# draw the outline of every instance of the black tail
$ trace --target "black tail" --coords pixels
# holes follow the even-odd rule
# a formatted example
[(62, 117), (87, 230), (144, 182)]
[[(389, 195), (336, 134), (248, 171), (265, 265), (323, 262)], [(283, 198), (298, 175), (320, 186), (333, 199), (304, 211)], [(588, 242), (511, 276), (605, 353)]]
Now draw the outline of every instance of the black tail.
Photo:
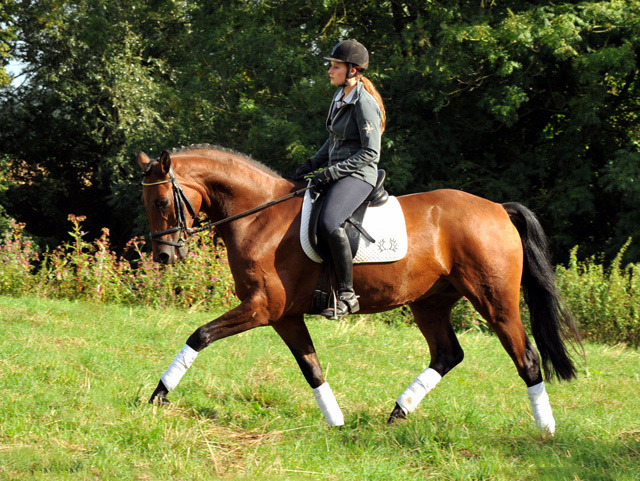
[(581, 346), (581, 339), (572, 314), (561, 298), (554, 281), (554, 271), (551, 263), (547, 240), (539, 221), (529, 209), (518, 203), (506, 203), (502, 205), (519, 231), (523, 246), (524, 256), (522, 283), (524, 297), (530, 311), (532, 333), (541, 356), (546, 379), (556, 376), (560, 379), (569, 380), (575, 377), (576, 371), (572, 361), (568, 354), (564, 340), (573, 341), (575, 347)]

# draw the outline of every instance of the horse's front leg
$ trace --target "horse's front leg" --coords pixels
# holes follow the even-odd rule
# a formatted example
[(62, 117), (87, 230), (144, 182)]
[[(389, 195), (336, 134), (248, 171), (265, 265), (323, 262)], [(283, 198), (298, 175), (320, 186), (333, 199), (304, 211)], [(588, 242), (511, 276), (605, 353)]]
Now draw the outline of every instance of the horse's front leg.
[(242, 302), (239, 306), (210, 322), (198, 328), (188, 339), (186, 344), (173, 361), (161, 378), (157, 387), (153, 393), (149, 402), (168, 403), (167, 396), (168, 392), (174, 389), (193, 362), (200, 351), (216, 340), (240, 333), (259, 326), (263, 326), (268, 324), (270, 316), (264, 296), (255, 295)]
[(321, 366), (317, 357), (313, 343), (302, 315), (283, 318), (273, 324), (274, 328), (292, 352), (305, 378), (312, 389), (317, 403), (325, 418), (328, 425), (333, 426), (340, 426), (344, 424), (344, 416), (329, 385), (324, 379)]

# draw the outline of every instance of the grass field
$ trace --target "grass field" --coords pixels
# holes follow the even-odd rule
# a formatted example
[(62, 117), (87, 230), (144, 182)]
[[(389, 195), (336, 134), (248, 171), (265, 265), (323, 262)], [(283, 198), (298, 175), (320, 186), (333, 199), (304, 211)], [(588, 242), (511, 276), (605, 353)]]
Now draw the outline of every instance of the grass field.
[(125, 308), (66, 301), (0, 297), (0, 479), (193, 480), (229, 479), (444, 480), (640, 480), (640, 352), (622, 347), (587, 346), (587, 363), (576, 382), (547, 384), (558, 427), (555, 439), (536, 431), (523, 384), (496, 337), (470, 332), (459, 335), (466, 360), (443, 380), (407, 421), (387, 428), (386, 421), (397, 396), (429, 363), (426, 343), (416, 328), (391, 326), (361, 318), (342, 323), (313, 318), (308, 324), (327, 377), (345, 414), (346, 426), (328, 429), (291, 354), (272, 329), (260, 329), (217, 342), (202, 352), (171, 397), (173, 404), (162, 409), (145, 403), (161, 375), (194, 329), (212, 317), (212, 313)]

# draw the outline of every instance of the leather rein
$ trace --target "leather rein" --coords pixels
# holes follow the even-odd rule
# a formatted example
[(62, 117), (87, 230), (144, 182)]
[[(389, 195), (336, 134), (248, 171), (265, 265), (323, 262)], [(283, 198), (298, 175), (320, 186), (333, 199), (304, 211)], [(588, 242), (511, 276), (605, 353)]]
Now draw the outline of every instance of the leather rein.
[[(191, 228), (187, 227), (187, 220), (185, 212), (188, 211), (194, 220), (197, 221), (196, 217), (197, 213), (177, 181), (172, 167), (169, 168), (169, 178), (158, 182), (142, 182), (141, 186), (151, 186), (172, 183), (174, 200), (174, 206), (177, 223), (175, 227), (155, 232), (150, 232), (150, 239), (160, 244), (168, 245), (179, 248), (183, 248), (189, 236), (203, 231), (212, 229), (218, 226), (250, 215), (258, 212), (278, 203), (285, 201), (299, 195), (312, 188), (311, 185), (293, 192), (251, 209), (225, 218), (215, 222), (210, 221), (203, 225), (195, 228)], [(174, 233), (180, 231), (180, 237), (177, 243), (159, 238), (165, 235)]]

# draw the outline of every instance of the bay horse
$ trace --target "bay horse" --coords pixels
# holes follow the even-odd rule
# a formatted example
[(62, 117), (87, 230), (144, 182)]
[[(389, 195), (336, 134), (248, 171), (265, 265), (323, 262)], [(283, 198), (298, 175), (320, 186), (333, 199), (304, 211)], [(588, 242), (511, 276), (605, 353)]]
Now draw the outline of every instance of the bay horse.
[[(397, 399), (388, 422), (405, 418), (444, 375), (463, 360), (463, 352), (450, 321), (453, 305), (464, 296), (486, 320), (513, 361), (526, 386), (537, 427), (553, 435), (555, 424), (541, 372), (541, 364), (547, 379), (571, 380), (577, 373), (567, 347), (580, 345), (580, 336), (570, 311), (565, 307), (556, 288), (544, 232), (532, 211), (517, 203), (498, 204), (464, 192), (446, 189), (398, 197), (405, 216), (409, 245), (406, 257), (396, 262), (354, 265), (354, 288), (358, 294), (362, 313), (377, 313), (408, 304), (431, 352), (430, 364)], [(308, 310), (322, 267), (305, 256), (299, 239), (302, 197), (296, 196), (251, 215), (216, 227), (225, 245), (240, 305), (195, 330), (168, 368), (151, 397), (150, 402), (167, 403), (167, 394), (174, 389), (199, 352), (216, 340), (262, 326), (272, 326), (291, 351), (311, 389), (328, 425), (342, 425), (345, 419), (325, 379), (303, 316)], [(187, 253), (183, 235), (200, 211), (213, 221), (233, 216), (305, 187), (304, 182), (285, 179), (267, 167), (239, 153), (218, 147), (197, 145), (170, 153), (165, 151), (154, 161), (140, 151), (136, 158), (144, 173), (142, 197), (152, 232), (153, 260), (168, 265)], [(528, 338), (520, 318), (519, 303), (521, 285), (530, 311), (532, 333), (540, 355)]]

